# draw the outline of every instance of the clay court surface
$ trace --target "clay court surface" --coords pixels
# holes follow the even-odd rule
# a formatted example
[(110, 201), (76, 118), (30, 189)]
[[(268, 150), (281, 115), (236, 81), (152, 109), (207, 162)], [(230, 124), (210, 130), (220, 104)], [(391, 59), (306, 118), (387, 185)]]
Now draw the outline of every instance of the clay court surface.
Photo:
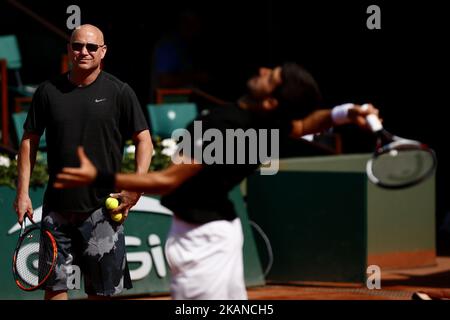
[[(381, 289), (368, 290), (363, 284), (303, 282), (275, 283), (268, 281), (265, 286), (252, 288), (248, 288), (248, 295), (250, 300), (411, 300), (412, 292), (423, 290), (431, 291), (439, 295), (450, 297), (450, 256), (436, 258), (436, 265), (431, 267), (410, 269), (392, 270), (388, 270), (382, 271), (381, 284)], [(133, 299), (156, 300), (167, 300), (171, 298), (167, 296), (145, 296), (136, 297)]]

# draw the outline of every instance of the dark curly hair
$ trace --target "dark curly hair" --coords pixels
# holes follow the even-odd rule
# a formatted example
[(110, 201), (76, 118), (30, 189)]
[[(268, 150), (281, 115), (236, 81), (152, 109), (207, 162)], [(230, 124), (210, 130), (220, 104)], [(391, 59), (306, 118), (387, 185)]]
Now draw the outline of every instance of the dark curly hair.
[(281, 75), (282, 81), (281, 85), (276, 88), (272, 95), (279, 102), (279, 108), (276, 109), (281, 117), (292, 119), (299, 119), (304, 117), (316, 109), (317, 109), (321, 100), (321, 95), (317, 83), (309, 72), (301, 66), (295, 63), (286, 63), (282, 66)]

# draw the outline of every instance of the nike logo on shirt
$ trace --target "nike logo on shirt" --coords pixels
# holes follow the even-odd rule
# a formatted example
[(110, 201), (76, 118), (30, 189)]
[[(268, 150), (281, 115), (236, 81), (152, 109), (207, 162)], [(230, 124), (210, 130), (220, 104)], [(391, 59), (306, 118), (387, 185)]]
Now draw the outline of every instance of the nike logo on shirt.
[(97, 103), (108, 100), (105, 98), (101, 99), (95, 99), (95, 102)]

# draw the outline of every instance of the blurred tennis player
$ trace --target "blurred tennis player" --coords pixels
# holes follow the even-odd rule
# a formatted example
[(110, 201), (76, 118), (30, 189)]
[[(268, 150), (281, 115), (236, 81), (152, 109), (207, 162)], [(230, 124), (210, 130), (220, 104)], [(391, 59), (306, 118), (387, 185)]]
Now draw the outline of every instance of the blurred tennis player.
[[(211, 136), (226, 136), (230, 129), (243, 133), (256, 129), (279, 130), (279, 134), (298, 138), (304, 135), (321, 131), (334, 125), (353, 122), (361, 126), (366, 127), (365, 115), (379, 112), (371, 105), (365, 111), (359, 106), (349, 104), (338, 106), (330, 110), (316, 110), (321, 96), (316, 83), (308, 72), (296, 64), (289, 63), (272, 69), (261, 68), (258, 74), (248, 81), (248, 93), (239, 99), (236, 104), (210, 110), (208, 114), (202, 115), (188, 127), (179, 145), (186, 145), (186, 141), (191, 141), (190, 147), (179, 153), (175, 163), (165, 170), (144, 174), (117, 174), (97, 170), (80, 147), (77, 151), (82, 165), (78, 168), (64, 168), (53, 185), (57, 188), (67, 188), (81, 186), (92, 183), (96, 185), (163, 195), (161, 202), (175, 213), (166, 244), (166, 255), (172, 274), (171, 292), (174, 299), (247, 299), (243, 269), (243, 235), (240, 221), (228, 196), (228, 192), (259, 167), (262, 161), (251, 161), (252, 144), (245, 144), (245, 161), (236, 161), (241, 155), (233, 148), (227, 148), (228, 141), (216, 153), (218, 161), (207, 164), (203, 157), (220, 139), (212, 141)], [(199, 139), (189, 139), (196, 136), (199, 124), (205, 134)], [(211, 128), (209, 139), (205, 133)], [(277, 146), (271, 145), (273, 151)]]

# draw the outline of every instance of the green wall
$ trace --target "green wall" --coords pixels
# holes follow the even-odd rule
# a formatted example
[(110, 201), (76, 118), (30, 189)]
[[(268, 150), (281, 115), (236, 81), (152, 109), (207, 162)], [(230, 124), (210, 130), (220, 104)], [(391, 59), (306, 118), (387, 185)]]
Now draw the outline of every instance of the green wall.
[[(125, 225), (125, 231), (127, 247), (127, 256), (133, 280), (133, 289), (125, 291), (122, 295), (127, 296), (132, 295), (165, 294), (169, 293), (170, 276), (167, 264), (164, 257), (164, 245), (171, 221), (171, 215), (160, 211), (158, 198), (149, 198), (150, 201), (155, 200), (153, 204), (131, 212)], [(9, 234), (7, 233), (16, 225), (16, 215), (12, 208), (12, 204), (15, 196), (15, 191), (7, 187), (0, 187), (0, 205), (3, 209), (0, 226), (0, 270), (4, 270), (0, 274), (0, 299), (42, 299), (43, 295), (42, 291), (24, 292), (17, 288), (13, 280), (11, 270), (12, 256), (17, 240), (19, 229)], [(264, 285), (265, 282), (251, 228), (248, 222), (247, 212), (239, 188), (236, 188), (229, 194), (241, 219), (244, 233), (244, 267), (246, 286)], [(31, 190), (30, 195), (36, 212), (42, 204), (43, 188)], [(73, 290), (69, 291), (70, 298), (86, 298), (82, 285), (80, 290)], [(150, 242), (150, 239), (159, 243)], [(151, 210), (152, 205), (155, 209)]]
[[(371, 255), (424, 252), (433, 252), (435, 248), (435, 176), (416, 186), (400, 190), (388, 190), (377, 187), (368, 181), (365, 172), (366, 162), (370, 158), (369, 154), (284, 159), (279, 162), (280, 170), (275, 176), (262, 176), (258, 172), (247, 180), (248, 209), (250, 218), (260, 225), (269, 238), (274, 252), (274, 263), (267, 279), (272, 280), (358, 281), (364, 279), (366, 270), (367, 257)], [(265, 252), (265, 245), (257, 238), (260, 251)]]

